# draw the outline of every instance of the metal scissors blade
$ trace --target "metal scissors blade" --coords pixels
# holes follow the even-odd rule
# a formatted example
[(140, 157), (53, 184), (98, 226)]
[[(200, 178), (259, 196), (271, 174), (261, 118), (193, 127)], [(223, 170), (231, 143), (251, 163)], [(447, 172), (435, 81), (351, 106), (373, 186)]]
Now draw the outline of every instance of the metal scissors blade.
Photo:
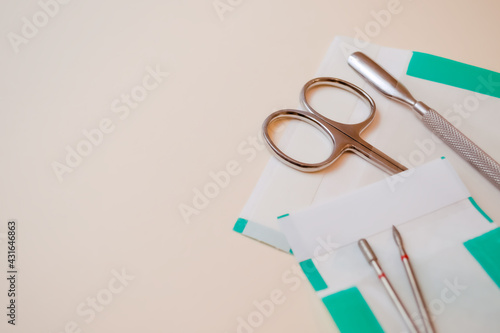
[[(337, 78), (327, 77), (320, 77), (311, 80), (306, 83), (303, 88), (300, 95), (300, 99), (306, 111), (290, 109), (286, 109), (275, 112), (266, 118), (263, 124), (263, 132), (265, 140), (272, 153), (282, 162), (287, 165), (300, 171), (309, 172), (313, 172), (321, 170), (329, 166), (346, 151), (350, 151), (355, 153), (388, 173), (393, 174), (405, 171), (407, 168), (391, 158), (361, 138), (360, 134), (372, 121), (375, 115), (376, 106), (372, 98), (360, 88), (349, 82)], [(333, 148), (330, 154), (324, 161), (317, 163), (306, 163), (297, 160), (287, 155), (274, 143), (269, 132), (270, 123), (281, 118), (296, 119), (308, 123), (324, 133), (327, 138), (332, 142)], [(355, 124), (346, 124), (334, 121), (317, 112), (309, 103), (307, 97), (307, 92), (314, 87), (327, 85), (345, 90), (353, 94), (368, 104), (370, 108), (370, 115), (364, 120)]]

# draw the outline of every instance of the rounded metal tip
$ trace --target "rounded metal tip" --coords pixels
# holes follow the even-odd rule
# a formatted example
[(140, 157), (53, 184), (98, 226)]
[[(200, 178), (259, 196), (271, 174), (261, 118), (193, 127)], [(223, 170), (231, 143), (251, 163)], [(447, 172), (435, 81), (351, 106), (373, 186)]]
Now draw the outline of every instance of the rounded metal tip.
[(399, 82), (384, 69), (364, 53), (360, 52), (353, 52), (348, 58), (348, 64), (367, 81), (382, 93), (388, 97), (411, 106), (413, 106), (417, 102), (404, 85)]
[(366, 239), (360, 239), (358, 242), (358, 244), (363, 254), (368, 262), (375, 261), (377, 260), (377, 257)]

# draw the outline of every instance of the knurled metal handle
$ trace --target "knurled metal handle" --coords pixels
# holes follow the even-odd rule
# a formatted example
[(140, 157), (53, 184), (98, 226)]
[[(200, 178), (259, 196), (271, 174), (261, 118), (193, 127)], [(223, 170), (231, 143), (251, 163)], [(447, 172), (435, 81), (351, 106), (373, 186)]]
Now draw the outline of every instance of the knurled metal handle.
[(426, 126), (450, 147), (473, 166), (483, 175), (491, 181), (496, 187), (500, 189), (500, 165), (491, 157), (434, 110), (429, 108), (426, 111), (422, 118), (422, 120)]

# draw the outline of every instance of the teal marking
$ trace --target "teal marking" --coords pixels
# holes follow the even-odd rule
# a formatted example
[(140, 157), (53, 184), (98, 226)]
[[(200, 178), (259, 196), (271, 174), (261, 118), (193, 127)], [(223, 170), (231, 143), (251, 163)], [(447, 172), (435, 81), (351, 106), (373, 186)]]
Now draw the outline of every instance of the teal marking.
[(341, 333), (356, 333), (360, 332), (367, 333), (382, 333), (384, 332), (381, 326), (357, 287), (354, 287), (335, 293), (324, 298), (322, 300)]
[(285, 215), (278, 216), (277, 219), (279, 219), (289, 216), (289, 214), (283, 214)]
[(465, 242), (464, 245), (485, 271), (500, 289), (500, 228), (496, 228), (480, 236)]
[(248, 220), (241, 218), (239, 218), (236, 222), (233, 228), (233, 230), (239, 233), (242, 233), (244, 230), (248, 222)]
[(442, 156), (441, 159), (445, 159), (445, 156)]
[(306, 276), (316, 292), (327, 288), (328, 287), (312, 260), (313, 259), (309, 259), (299, 263)]
[(406, 74), (411, 76), (476, 92), (495, 97), (500, 98), (500, 73), (440, 57), (424, 53), (417, 52), (413, 52)]
[(289, 251), (293, 256), (293, 252), (291, 248)]
[(485, 217), (488, 222), (492, 223), (493, 221), (479, 206), (472, 197), (470, 197), (468, 198), (472, 205)]

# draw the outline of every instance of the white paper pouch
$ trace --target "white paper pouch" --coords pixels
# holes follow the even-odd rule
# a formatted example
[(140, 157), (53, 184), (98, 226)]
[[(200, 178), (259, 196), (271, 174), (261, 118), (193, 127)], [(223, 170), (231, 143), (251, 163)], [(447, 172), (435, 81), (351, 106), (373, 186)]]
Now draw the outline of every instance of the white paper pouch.
[[(375, 100), (377, 108), (375, 119), (362, 134), (362, 138), (409, 169), (445, 155), (478, 202), (493, 218), (500, 218), (500, 192), (452, 150), (433, 135), (421, 122), (410, 109), (381, 95), (348, 66), (346, 59), (353, 52), (360, 50), (372, 58), (406, 86), (413, 95), (433, 108), (447, 119), (497, 161), (500, 160), (500, 131), (496, 128), (500, 121), (500, 74), (476, 67), (427, 54), (383, 47), (371, 44), (359, 49), (355, 40), (344, 37), (337, 37), (332, 44), (319, 69), (316, 76), (332, 76), (351, 82), (365, 90)], [(348, 153), (341, 156), (333, 165), (317, 173), (304, 173), (294, 170), (271, 158), (234, 227), (235, 231), (288, 252), (290, 247), (285, 237), (279, 230), (276, 218), (283, 214), (293, 212), (332, 197), (339, 196), (390, 176), (354, 154)], [(361, 117), (362, 108), (351, 100), (337, 100), (330, 95), (329, 87), (313, 96), (313, 105), (317, 111), (341, 121), (354, 121)], [(280, 140), (279, 145), (295, 156), (307, 156), (323, 150), (322, 145), (312, 144), (306, 130), (310, 126), (299, 122), (286, 127), (286, 131)]]
[(409, 332), (375, 272), (363, 255), (357, 243), (359, 239), (366, 238), (378, 257), (378, 261), (416, 323), (422, 331), (422, 323), (391, 229), (394, 224), (401, 233), (404, 244), (437, 332), (500, 332), (500, 231), (489, 217), (476, 203), (449, 163), (443, 158), (375, 183), (353, 192), (280, 218), (279, 224), (304, 272), (341, 332)]

